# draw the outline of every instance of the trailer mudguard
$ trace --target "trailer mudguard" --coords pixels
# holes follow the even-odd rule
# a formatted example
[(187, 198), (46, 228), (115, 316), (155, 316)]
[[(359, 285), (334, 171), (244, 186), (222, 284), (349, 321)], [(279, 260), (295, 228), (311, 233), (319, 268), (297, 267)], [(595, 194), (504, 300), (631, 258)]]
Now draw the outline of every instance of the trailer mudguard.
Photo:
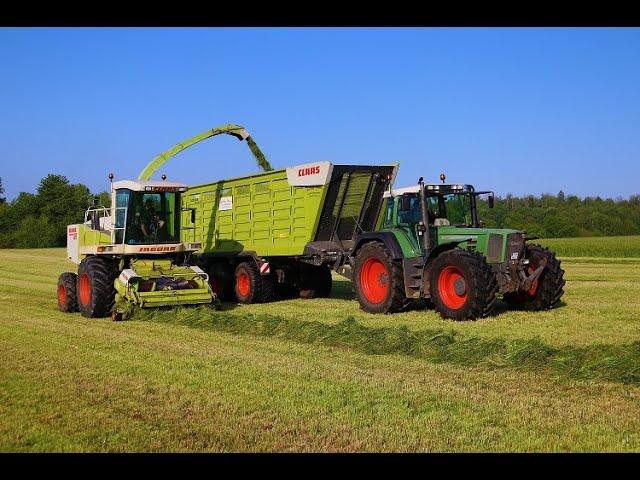
[(352, 251), (352, 256), (355, 256), (360, 248), (365, 244), (372, 241), (379, 241), (383, 243), (390, 253), (393, 259), (402, 259), (404, 256), (402, 249), (396, 237), (393, 232), (385, 231), (380, 231), (378, 232), (364, 232), (356, 237)]

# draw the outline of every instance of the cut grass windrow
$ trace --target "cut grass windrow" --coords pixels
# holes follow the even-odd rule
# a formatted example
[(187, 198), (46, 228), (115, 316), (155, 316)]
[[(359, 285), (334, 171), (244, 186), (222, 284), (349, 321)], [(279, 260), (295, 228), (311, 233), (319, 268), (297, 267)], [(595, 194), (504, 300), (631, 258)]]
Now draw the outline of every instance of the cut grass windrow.
[(334, 325), (315, 321), (296, 321), (273, 315), (248, 313), (240, 315), (226, 311), (215, 311), (206, 307), (192, 308), (178, 308), (171, 311), (137, 311), (133, 320), (163, 322), (227, 333), (274, 337), (302, 343), (346, 348), (372, 355), (405, 355), (439, 363), (496, 368), (510, 368), (542, 371), (579, 380), (601, 380), (640, 385), (640, 341), (617, 345), (595, 344), (578, 347), (569, 346), (555, 347), (548, 345), (538, 338), (505, 340), (501, 338), (464, 337), (457, 332), (442, 329), (420, 330), (411, 330), (405, 326), (372, 328), (361, 325), (351, 316)]

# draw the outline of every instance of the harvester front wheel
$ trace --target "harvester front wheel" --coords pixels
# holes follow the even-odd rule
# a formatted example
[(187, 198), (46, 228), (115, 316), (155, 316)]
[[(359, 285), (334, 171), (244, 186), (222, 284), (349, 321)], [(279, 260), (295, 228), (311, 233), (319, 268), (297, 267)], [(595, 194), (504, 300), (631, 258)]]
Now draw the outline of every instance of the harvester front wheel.
[(69, 313), (78, 311), (78, 302), (76, 290), (77, 284), (77, 277), (76, 273), (67, 272), (60, 274), (57, 285), (58, 306), (60, 311)]
[(258, 303), (265, 303), (273, 300), (274, 296), (275, 286), (273, 279), (271, 275), (260, 275), (259, 269), (255, 262), (251, 261), (246, 261), (239, 264), (235, 271), (235, 294), (238, 302), (247, 304)]
[(532, 311), (547, 310), (557, 307), (564, 292), (563, 288), (565, 284), (564, 276), (564, 271), (560, 266), (560, 262), (552, 251), (539, 245), (534, 244), (525, 246), (525, 257), (530, 261), (527, 269), (529, 274), (533, 273), (544, 259), (546, 259), (546, 265), (538, 278), (534, 281), (529, 290), (523, 291), (505, 293), (503, 298), (510, 308)]
[(114, 280), (118, 275), (118, 271), (116, 262), (109, 258), (98, 256), (88, 256), (81, 261), (78, 271), (77, 282), (77, 295), (79, 308), (81, 313), (84, 317), (91, 318), (107, 317), (111, 315), (115, 302), (115, 297), (116, 291), (114, 285)]
[(404, 281), (401, 263), (393, 260), (385, 245), (379, 242), (371, 242), (364, 245), (357, 253), (354, 268), (354, 284), (356, 296), (363, 310), (370, 313), (392, 313), (404, 310), (412, 300), (405, 297)]
[(332, 277), (330, 268), (325, 265), (317, 266), (306, 264), (302, 266), (301, 276), (300, 297), (305, 299), (316, 298), (326, 298), (330, 296), (332, 288)]
[(456, 248), (442, 253), (434, 259), (429, 271), (430, 295), (436, 311), (444, 318), (450, 318), (456, 320), (471, 320), (488, 316), (495, 307), (498, 286), (496, 278), (484, 256), (480, 254)]

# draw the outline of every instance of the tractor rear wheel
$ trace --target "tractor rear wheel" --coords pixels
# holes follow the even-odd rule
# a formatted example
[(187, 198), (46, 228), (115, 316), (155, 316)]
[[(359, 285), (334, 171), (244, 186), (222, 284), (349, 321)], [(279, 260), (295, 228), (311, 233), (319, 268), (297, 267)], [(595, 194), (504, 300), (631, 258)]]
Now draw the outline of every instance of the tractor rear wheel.
[(411, 301), (405, 295), (403, 272), (401, 263), (393, 259), (385, 246), (380, 242), (371, 242), (364, 245), (358, 252), (355, 259), (353, 280), (356, 296), (363, 310), (370, 313), (392, 313), (404, 310)]
[(275, 284), (272, 275), (261, 275), (258, 267), (255, 262), (250, 260), (250, 261), (241, 262), (237, 267), (235, 271), (235, 285), (234, 289), (236, 298), (238, 302), (247, 304), (258, 303), (265, 303), (274, 300)]
[(69, 313), (78, 311), (77, 284), (77, 274), (70, 272), (65, 272), (60, 275), (58, 281), (57, 286), (58, 306), (60, 311)]
[(332, 277), (330, 268), (327, 265), (317, 266), (306, 264), (301, 265), (300, 281), (300, 297), (305, 299), (318, 298), (325, 298), (330, 296), (332, 288)]
[(560, 266), (561, 262), (557, 258), (553, 252), (546, 248), (536, 244), (525, 246), (525, 258), (529, 260), (528, 270), (528, 274), (533, 273), (538, 267), (544, 258), (547, 262), (539, 277), (534, 281), (530, 289), (526, 291), (510, 292), (504, 294), (503, 299), (511, 308), (532, 311), (548, 310), (557, 307), (564, 292), (563, 288), (566, 282), (563, 277), (564, 271)]
[(491, 313), (495, 306), (498, 287), (496, 276), (482, 254), (456, 248), (442, 253), (434, 259), (429, 269), (430, 295), (436, 311), (444, 318), (450, 318), (456, 320), (469, 320), (485, 317)]
[(77, 294), (79, 309), (83, 316), (89, 318), (105, 317), (110, 315), (114, 307), (116, 291), (114, 285), (114, 281), (117, 277), (119, 273), (116, 261), (109, 258), (94, 255), (86, 257), (82, 260), (79, 266), (77, 280)]

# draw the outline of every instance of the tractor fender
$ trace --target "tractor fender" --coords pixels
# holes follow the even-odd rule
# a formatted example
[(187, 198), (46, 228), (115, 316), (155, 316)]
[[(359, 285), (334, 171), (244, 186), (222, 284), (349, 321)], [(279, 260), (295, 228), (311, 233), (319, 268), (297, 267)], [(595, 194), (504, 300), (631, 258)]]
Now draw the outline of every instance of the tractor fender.
[(403, 252), (397, 239), (392, 232), (366, 232), (357, 236), (354, 243), (354, 246), (351, 252), (351, 256), (355, 257), (360, 248), (367, 243), (374, 241), (382, 242), (390, 253), (392, 258), (396, 260), (404, 258)]

